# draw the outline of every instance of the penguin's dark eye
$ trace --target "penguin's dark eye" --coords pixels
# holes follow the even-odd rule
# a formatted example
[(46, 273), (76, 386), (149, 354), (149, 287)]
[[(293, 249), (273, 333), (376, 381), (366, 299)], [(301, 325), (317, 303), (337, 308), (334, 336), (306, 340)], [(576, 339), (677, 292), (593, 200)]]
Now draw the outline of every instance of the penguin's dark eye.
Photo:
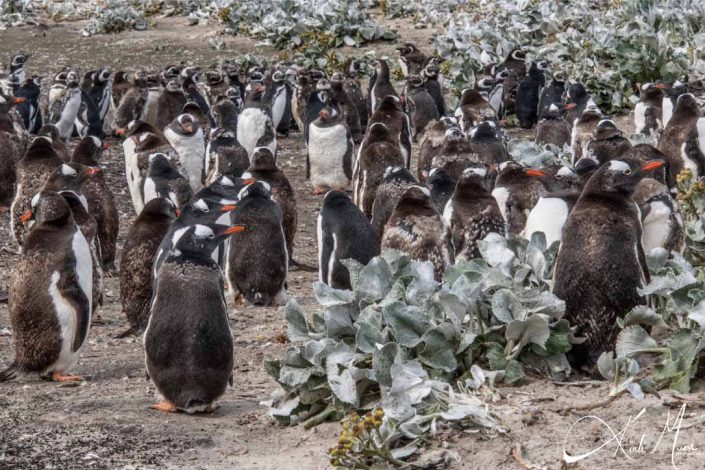
[(622, 172), (626, 175), (630, 175), (632, 174), (632, 170), (631, 169), (627, 169)]
[(563, 175), (558, 174), (554, 177), (558, 180), (561, 180), (563, 177)]

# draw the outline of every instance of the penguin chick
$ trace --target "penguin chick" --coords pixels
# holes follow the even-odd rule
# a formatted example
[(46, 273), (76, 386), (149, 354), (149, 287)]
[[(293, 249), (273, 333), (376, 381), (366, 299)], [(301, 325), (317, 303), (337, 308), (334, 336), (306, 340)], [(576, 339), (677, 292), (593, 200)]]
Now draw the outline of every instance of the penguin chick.
[(454, 113), (464, 133), (469, 133), (473, 127), (477, 126), (482, 121), (497, 120), (497, 114), (495, 110), (481, 94), (479, 91), (469, 88), (462, 91), (458, 107)]
[(17, 164), (25, 151), (26, 139), (24, 132), (19, 131), (14, 124), (11, 114), (12, 107), (24, 102), (26, 98), (21, 98), (5, 96), (0, 96), (0, 212), (6, 212), (11, 204), (15, 190), (15, 184), (17, 177)]
[(399, 64), (404, 77), (415, 74), (420, 74), (428, 60), (425, 54), (418, 49), (413, 43), (407, 43), (397, 49), (399, 53)]
[(426, 89), (422, 76), (412, 74), (408, 76), (406, 86), (404, 98), (408, 109), (413, 141), (416, 142), (419, 135), (429, 122), (440, 118), (435, 104), (431, 96)]
[(588, 141), (586, 149), (588, 154), (594, 156), (601, 165), (611, 160), (623, 157), (629, 152), (631, 145), (628, 139), (624, 137), (622, 131), (617, 128), (613, 120), (605, 119), (599, 121), (590, 141)]
[(224, 281), (220, 268), (211, 257), (212, 251), (232, 234), (243, 231), (243, 227), (216, 225), (210, 226), (196, 225), (189, 228), (169, 254), (156, 279), (150, 317), (144, 337), (145, 359), (148, 374), (164, 400), (152, 407), (157, 410), (170, 412), (183, 411), (188, 413), (213, 412), (213, 402), (223, 394), (232, 376), (233, 362), (233, 338), (228, 319), (224, 291)]
[(149, 168), (147, 176), (144, 182), (143, 191), (145, 204), (151, 200), (160, 197), (170, 198), (178, 208), (183, 207), (191, 198), (193, 193), (188, 182), (172, 165), (167, 155), (160, 153), (154, 153), (149, 156)]
[(630, 159), (611, 160), (604, 165), (591, 177), (570, 214), (563, 230), (564, 235), (555, 263), (553, 292), (566, 303), (565, 319), (577, 327), (576, 335), (587, 338), (584, 343), (574, 346), (569, 355), (573, 367), (593, 366), (602, 352), (613, 350), (619, 331), (616, 320), (644, 301), (637, 291), (650, 280), (641, 243), (642, 230), (638, 207), (631, 197), (639, 181), (652, 171), (664, 165), (661, 159), (642, 164)]
[(662, 116), (664, 129), (670, 121), (675, 107), (677, 103), (677, 99), (683, 94), (688, 93), (687, 76), (677, 80), (671, 85), (671, 87), (665, 90), (665, 94), (662, 101)]
[(352, 159), (354, 152), (354, 144), (351, 134), (344, 117), (337, 106), (329, 105), (320, 110), (318, 118), (309, 124), (308, 136), (307, 175), (311, 180), (315, 194), (322, 194), (327, 189), (345, 190), (349, 186), (352, 175)]
[(354, 142), (359, 144), (363, 138), (364, 130), (361, 125), (357, 107), (346, 91), (345, 82), (345, 78), (342, 73), (337, 72), (331, 75), (331, 92), (333, 100), (338, 104), (345, 119)]
[(506, 223), (507, 233), (521, 234), (525, 227), (528, 215), (539, 199), (547, 192), (545, 186), (538, 179), (533, 177), (534, 170), (512, 161), (502, 165), (496, 180), (492, 195), (496, 199), (500, 211)]
[(445, 142), (431, 163), (431, 168), (442, 168), (447, 171), (452, 179), (457, 181), (465, 168), (479, 161), (479, 156), (473, 152), (471, 143), (467, 141), (465, 134), (457, 127), (451, 127), (446, 132)]
[(566, 145), (570, 145), (572, 129), (570, 125), (564, 118), (564, 111), (558, 104), (551, 104), (543, 114), (535, 129), (535, 143), (539, 145), (554, 145), (561, 149)]
[(348, 270), (341, 261), (348, 259), (352, 259), (366, 266), (373, 257), (379, 255), (379, 244), (374, 235), (370, 223), (358, 207), (354, 205), (350, 199), (343, 191), (328, 191), (323, 200), (323, 204), (319, 214), (317, 227), (319, 276), (319, 280), (337, 289), (352, 289)]
[(684, 241), (685, 239), (683, 221), (678, 205), (671, 195), (666, 185), (652, 178), (645, 178), (640, 181), (635, 190), (633, 198), (640, 210), (642, 229), (641, 242), (644, 252), (648, 253), (651, 249), (660, 248), (664, 249), (670, 254), (676, 252), (682, 254), (685, 247)]
[(377, 187), (372, 209), (372, 213), (371, 226), (376, 238), (377, 245), (381, 244), (384, 228), (388, 220), (402, 195), (409, 186), (418, 185), (418, 181), (414, 177), (412, 173), (406, 168), (402, 166), (386, 167), (381, 184)]
[(457, 121), (452, 117), (443, 117), (439, 120), (430, 122), (425, 128), (419, 141), (419, 153), (417, 163), (417, 177), (420, 182), (424, 182), (428, 176), (434, 156), (436, 157), (445, 143), (446, 135), (446, 131), (451, 128), (457, 127)]
[(389, 130), (389, 135), (393, 137), (393, 141), (400, 149), (404, 157), (405, 163), (408, 169), (410, 167), (411, 151), (411, 129), (408, 116), (402, 108), (400, 99), (396, 96), (388, 95), (382, 99), (377, 106), (377, 110), (371, 115), (369, 120), (370, 126), (375, 123), (380, 122), (386, 125)]
[(663, 130), (662, 107), (664, 96), (664, 89), (667, 87), (663, 84), (646, 83), (640, 86), (640, 90), (639, 102), (635, 105), (634, 116), (635, 132), (646, 135), (657, 135)]
[(426, 185), (430, 190), (431, 194), (431, 198), (437, 210), (440, 212), (445, 208), (447, 203), (452, 196), (455, 189), (456, 182), (444, 168), (435, 168), (430, 171), (429, 176), (426, 181)]
[(385, 59), (376, 60), (372, 63), (374, 70), (373, 74), (369, 81), (368, 90), (368, 115), (372, 116), (385, 98), (388, 96), (399, 97), (390, 81), (390, 69)]
[(536, 124), (538, 113), (537, 114), (541, 89), (545, 86), (545, 76), (544, 71), (548, 66), (547, 62), (543, 61), (532, 62), (526, 75), (520, 81), (517, 93), (516, 104), (516, 113), (521, 128), (530, 129)]
[(673, 114), (665, 128), (658, 144), (658, 149), (668, 158), (668, 185), (671, 189), (676, 187), (676, 179), (679, 173), (686, 168), (691, 170), (695, 179), (705, 174), (704, 168), (705, 162), (705, 120), (693, 95), (689, 93), (678, 96)]
[(352, 103), (356, 109), (360, 125), (360, 136), (353, 135), (356, 145), (362, 141), (363, 135), (368, 123), (368, 112), (366, 99), (363, 95), (360, 81), (358, 77), (360, 70), (360, 61), (351, 59), (347, 67), (343, 84), (343, 88)]
[(165, 129), (168, 126), (182, 113), (183, 107), (187, 104), (187, 99), (177, 78), (171, 78), (166, 84), (163, 91), (158, 99), (157, 106), (159, 112), (156, 127), (161, 130)]
[(478, 156), (480, 162), (487, 165), (501, 163), (510, 159), (507, 151), (503, 133), (495, 121), (483, 121), (471, 130), (470, 135), (470, 148), (472, 152)]
[(191, 114), (180, 114), (164, 131), (164, 136), (177, 153), (182, 168), (194, 193), (198, 191), (202, 188), (205, 174), (205, 140), (203, 130)]
[(587, 152), (587, 144), (592, 139), (593, 133), (597, 127), (599, 122), (603, 120), (603, 115), (597, 106), (591, 105), (586, 107), (578, 118), (574, 122), (571, 134), (572, 162), (574, 165), (583, 155), (589, 155)]

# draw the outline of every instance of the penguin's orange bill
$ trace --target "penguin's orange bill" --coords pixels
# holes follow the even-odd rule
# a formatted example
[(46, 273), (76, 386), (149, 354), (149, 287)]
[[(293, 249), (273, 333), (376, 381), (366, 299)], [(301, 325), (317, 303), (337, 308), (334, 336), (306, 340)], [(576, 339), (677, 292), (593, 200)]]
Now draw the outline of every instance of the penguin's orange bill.
[(27, 98), (21, 97), (14, 97), (13, 99), (13, 103), (16, 104), (24, 103), (28, 101)]
[(328, 120), (330, 116), (330, 115), (327, 111), (323, 110), (322, 109), (319, 113), (319, 117), (324, 121)]
[(220, 211), (223, 212), (227, 212), (232, 211), (237, 209), (237, 205), (231, 204), (227, 205), (225, 205), (220, 208)]
[(193, 128), (191, 124), (187, 123), (185, 124), (183, 124), (182, 127), (187, 133), (189, 133), (193, 132)]
[(98, 167), (92, 167), (88, 169), (85, 172), (87, 175), (92, 177), (93, 176), (100, 174), (102, 170)]
[(575, 103), (568, 103), (564, 105), (564, 109), (569, 110), (570, 110), (576, 107), (578, 105)]
[(655, 87), (659, 89), (666, 89), (671, 88), (667, 85), (662, 83), (658, 84), (656, 84)]
[(23, 223), (24, 223), (28, 221), (32, 218), (33, 214), (33, 212), (32, 210), (28, 210), (20, 217), (20, 221)]
[(126, 134), (126, 129), (124, 128), (120, 128), (115, 131), (115, 134), (122, 137), (123, 136)]
[(176, 208), (174, 210), (175, 212), (175, 216), (178, 217), (180, 216), (181, 212), (178, 208)]
[(178, 411), (175, 405), (172, 403), (164, 401), (165, 402), (160, 402), (150, 406), (150, 408), (159, 411), (171, 413), (175, 413)]
[(245, 226), (243, 225), (235, 225), (237, 226), (232, 226), (225, 230), (224, 233), (226, 235), (231, 235), (236, 233), (240, 233), (245, 231)]
[(253, 184), (257, 182), (257, 180), (253, 178), (248, 178), (243, 180), (243, 183), (245, 186)]
[(80, 376), (72, 375), (63, 375), (56, 372), (52, 372), (52, 381), (59, 382), (79, 382), (83, 380)]
[(546, 176), (546, 173), (541, 170), (535, 169), (527, 169), (525, 173), (530, 176), (537, 177), (541, 177)]
[(263, 92), (265, 89), (265, 87), (261, 85), (257, 87), (255, 91), (258, 93)]
[(642, 166), (641, 169), (643, 171), (652, 171), (660, 168), (664, 166), (665, 162), (661, 160), (655, 160), (647, 163)]

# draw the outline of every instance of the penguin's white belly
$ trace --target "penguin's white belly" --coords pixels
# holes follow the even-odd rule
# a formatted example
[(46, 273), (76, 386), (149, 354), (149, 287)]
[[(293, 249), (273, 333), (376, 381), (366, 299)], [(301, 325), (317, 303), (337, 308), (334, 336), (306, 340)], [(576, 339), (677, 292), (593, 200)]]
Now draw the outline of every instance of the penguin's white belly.
[(87, 298), (89, 303), (89, 311), (92, 312), (93, 260), (91, 251), (88, 243), (81, 231), (77, 229), (73, 236), (72, 246), (73, 252), (76, 259), (76, 266), (77, 278), (82, 291)]
[(246, 108), (242, 113), (238, 119), (237, 130), (237, 136), (239, 141), (248, 153), (248, 157), (252, 157), (255, 148), (258, 140), (265, 133), (266, 124), (269, 118), (263, 111), (257, 108)]
[(663, 125), (665, 129), (665, 127), (671, 119), (673, 110), (673, 104), (670, 98), (664, 96), (662, 103), (662, 115)]
[(50, 368), (58, 373), (66, 374), (76, 365), (81, 351), (72, 352), (72, 347), (77, 328), (77, 317), (78, 313), (70, 301), (62, 296), (57, 286), (61, 276), (57, 270), (52, 273), (49, 289), (49, 294), (53, 304), (59, 325), (61, 342), (61, 348), (59, 356), (57, 360)]
[(194, 193), (198, 191), (203, 187), (202, 180), (205, 164), (205, 144), (202, 129), (192, 136), (184, 136), (180, 135), (168, 128), (164, 134), (171, 145), (175, 149), (184, 172)]
[(543, 232), (546, 238), (546, 244), (549, 246), (556, 241), (561, 241), (563, 227), (568, 218), (569, 210), (568, 206), (565, 201), (559, 198), (545, 198), (541, 197), (529, 214), (523, 234), (523, 237), (530, 240), (533, 234), (537, 232)]
[(335, 233), (332, 234), (333, 242), (333, 246), (332, 250), (331, 255), (328, 261), (328, 279), (327, 281), (328, 285), (332, 285), (333, 281), (333, 271), (335, 264), (336, 260), (338, 257), (337, 251), (338, 245), (337, 238)]
[(73, 129), (73, 127), (77, 117), (81, 102), (81, 97), (80, 93), (75, 93), (66, 103), (61, 113), (60, 119), (56, 124), (60, 135), (64, 140), (68, 140), (71, 136)]
[(348, 143), (346, 127), (339, 125), (323, 128), (311, 124), (309, 128), (309, 157), (311, 173), (311, 181), (314, 187), (325, 187), (337, 189), (348, 187), (349, 180), (344, 171), (343, 160), (348, 148)]
[(685, 169), (690, 169), (694, 177), (697, 178), (701, 176), (699, 172), (698, 163), (695, 161), (689, 158), (686, 152), (686, 144), (684, 143), (681, 147), (681, 156), (683, 160), (683, 164)]
[(317, 232), (318, 250), (319, 272), (319, 281), (326, 282), (326, 279), (324, 279), (323, 270), (323, 264), (326, 260), (323, 259), (323, 239), (322, 216), (320, 211), (317, 218)]
[(647, 109), (646, 104), (642, 102), (638, 102), (635, 107), (634, 121), (635, 123), (635, 133), (643, 133), (645, 129), (646, 124), (645, 115)]
[(499, 112), (501, 105), (503, 93), (503, 84), (494, 88), (491, 92), (489, 98), (489, 103), (495, 111), (495, 112)]
[(450, 228), (452, 219), (453, 212), (452, 199), (449, 199), (446, 204), (443, 210), (442, 217), (444, 222), (446, 226)]
[(158, 116), (158, 100), (161, 94), (161, 90), (156, 88), (152, 88), (148, 90), (147, 97), (142, 114), (141, 119), (153, 126), (157, 126)]
[(506, 203), (508, 199), (509, 195), (507, 188), (501, 187), (497, 187), (491, 193), (497, 202), (501, 213), (506, 223), (508, 223), (506, 211)]
[(660, 201), (655, 201), (650, 204), (650, 210), (648, 214), (642, 222), (642, 245), (645, 252), (658, 247), (664, 247), (671, 231), (671, 209), (664, 203)]
[(698, 142), (698, 146), (702, 154), (705, 155), (705, 118), (701, 118), (703, 117), (697, 119), (696, 126), (697, 136)]
[(144, 181), (144, 200), (143, 204), (146, 205), (149, 201), (158, 197), (155, 183), (152, 178), (147, 177)]
[(274, 100), (272, 108), (272, 117), (274, 128), (278, 127), (283, 117), (286, 106), (286, 90), (283, 86), (278, 92)]

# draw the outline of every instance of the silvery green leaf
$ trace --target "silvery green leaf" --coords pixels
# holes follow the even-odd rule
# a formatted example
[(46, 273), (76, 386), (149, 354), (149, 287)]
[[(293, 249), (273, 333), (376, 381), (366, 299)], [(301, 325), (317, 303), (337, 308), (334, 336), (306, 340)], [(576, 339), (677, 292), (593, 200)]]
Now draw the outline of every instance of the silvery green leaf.
[(605, 379), (609, 380), (613, 380), (615, 375), (615, 363), (612, 351), (606, 351), (601, 354), (598, 359), (597, 364), (597, 368), (600, 373)]
[(355, 299), (355, 295), (353, 291), (337, 289), (333, 288), (323, 282), (317, 281), (314, 284), (314, 294), (319, 304), (325, 306), (339, 305), (353, 302)]
[(386, 417), (401, 422), (407, 421), (416, 414), (416, 409), (412, 406), (409, 395), (405, 393), (399, 393), (397, 394), (389, 394), (383, 395), (379, 405), (384, 411)]
[(699, 302), (688, 313), (688, 319), (693, 321), (697, 323), (701, 330), (705, 330), (705, 300)]
[(438, 304), (439, 304), (443, 313), (453, 324), (456, 328), (460, 328), (468, 311), (468, 306), (455, 294), (447, 292), (440, 292), (436, 294)]
[(410, 403), (414, 405), (420, 402), (431, 392), (432, 386), (429, 380), (427, 372), (419, 362), (413, 361), (392, 364), (390, 373), (393, 383), (388, 395), (397, 395), (404, 394), (408, 395)]
[(507, 277), (511, 278), (511, 268), (515, 255), (513, 251), (507, 247), (507, 240), (503, 237), (495, 233), (491, 233), (483, 240), (478, 240), (478, 247), (482, 257), (490, 266), (499, 268), (502, 273)]
[(391, 367), (396, 361), (399, 351), (399, 346), (395, 343), (387, 343), (381, 348), (373, 352), (372, 364), (376, 379), (380, 386), (388, 388), (392, 387)]
[(508, 324), (505, 335), (507, 339), (517, 343), (520, 350), (526, 345), (530, 343), (534, 343), (543, 348), (550, 335), (550, 330), (547, 322), (542, 319), (537, 315), (532, 315), (526, 321), (515, 320)]
[(298, 396), (288, 394), (280, 397), (274, 398), (270, 402), (266, 402), (269, 406), (269, 414), (273, 417), (290, 417), (294, 411), (299, 405), (300, 400)]
[(419, 344), (424, 333), (432, 326), (427, 314), (419, 308), (407, 306), (401, 302), (397, 302), (384, 307), (383, 312), (384, 318), (388, 325), (395, 340), (401, 345), (407, 347), (414, 347)]
[(521, 380), (524, 378), (524, 372), (522, 364), (516, 360), (509, 360), (504, 370), (504, 382), (508, 384), (512, 384)]
[[(343, 40), (346, 46), (353, 47), (357, 46), (357, 42), (350, 36), (349, 35), (345, 35), (343, 38)], [(368, 40), (370, 39), (364, 38)]]
[(356, 339), (357, 348), (362, 352), (370, 354), (377, 351), (377, 345), (380, 345), (384, 343), (384, 338), (377, 328), (370, 324), (362, 321), (358, 321), (355, 326), (357, 328)]
[(287, 335), (290, 341), (305, 341), (311, 339), (305, 317), (294, 299), (290, 299), (287, 303), (286, 307)]
[(444, 334), (438, 329), (430, 329), (423, 335), (422, 340), (424, 346), (419, 355), (420, 360), (426, 365), (434, 369), (439, 369), (448, 372), (454, 371), (458, 365), (452, 350), (448, 348), (448, 342)]
[(647, 265), (650, 270), (654, 270), (660, 268), (664, 266), (668, 260), (669, 255), (668, 251), (660, 247), (652, 249), (645, 253), (646, 257), (646, 261)]
[(492, 313), (497, 319), (505, 323), (510, 323), (516, 318), (521, 319), (525, 318), (528, 312), (520, 302), (512, 291), (508, 289), (500, 289), (493, 294), (492, 299)]
[[(630, 312), (628, 312), (624, 319), (624, 327), (635, 324), (639, 324), (651, 326), (660, 325), (664, 324), (663, 317), (647, 306), (642, 305), (634, 307)], [(705, 314), (705, 307), (704, 309), (704, 316)]]
[(646, 350), (654, 349), (658, 346), (655, 340), (649, 336), (647, 332), (639, 325), (630, 325), (620, 332), (617, 338), (615, 350), (618, 358), (629, 356), (631, 354)]
[(633, 397), (640, 401), (644, 399), (644, 394), (639, 384), (635, 382), (630, 382), (632, 383), (628, 384), (626, 388)]
[(327, 336), (334, 339), (338, 339), (355, 336), (356, 332), (353, 322), (352, 314), (357, 313), (357, 308), (349, 305), (334, 305), (327, 308), (324, 315), (326, 327), (326, 332)]
[(473, 379), (466, 379), (465, 385), (470, 388), (475, 390), (478, 389), (484, 385), (486, 379), (485, 374), (482, 368), (475, 364), (472, 364), (470, 371)]
[(368, 265), (361, 271), (356, 291), (362, 299), (373, 302), (383, 299), (387, 294), (391, 288), (392, 282), (392, 274), (386, 261), (381, 257), (377, 257), (372, 259)]
[(473, 344), (473, 343), (477, 337), (477, 334), (471, 331), (466, 330), (462, 333), (458, 347), (455, 352), (455, 354), (460, 354), (466, 350), (469, 346)]
[(305, 344), (302, 355), (308, 362), (318, 367), (323, 367), (326, 356), (336, 348), (337, 344), (335, 340), (329, 338), (325, 338), (318, 341), (310, 341)]
[(286, 365), (282, 365), (279, 376), (279, 381), (283, 384), (292, 387), (298, 386), (308, 381), (311, 376), (316, 370), (313, 366), (302, 368)]
[[(418, 451), (418, 446), (412, 443), (410, 443), (403, 447), (395, 448), (389, 451), (392, 457), (398, 460), (402, 460), (407, 458), (414, 454)], [(409, 433), (400, 427), (401, 430), (410, 438)]]

